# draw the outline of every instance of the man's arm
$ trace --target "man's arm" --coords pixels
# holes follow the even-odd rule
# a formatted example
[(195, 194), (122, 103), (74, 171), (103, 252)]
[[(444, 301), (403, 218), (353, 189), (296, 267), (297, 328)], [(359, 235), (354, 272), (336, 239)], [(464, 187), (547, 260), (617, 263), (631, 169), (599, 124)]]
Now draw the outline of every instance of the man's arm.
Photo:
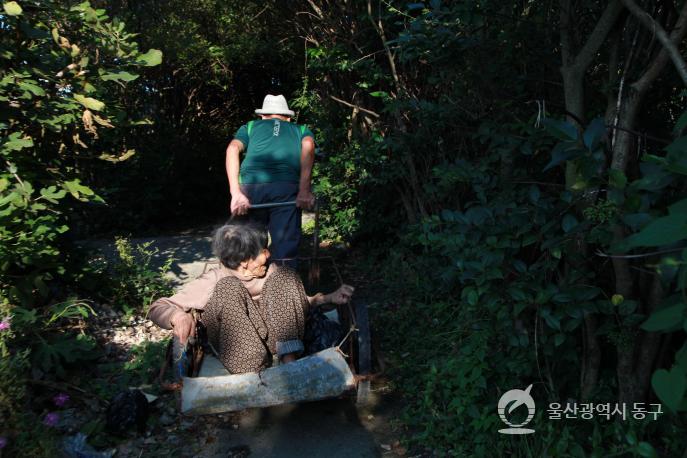
[(229, 144), (226, 151), (226, 156), (225, 163), (231, 197), (230, 210), (232, 214), (242, 215), (247, 213), (250, 203), (246, 196), (241, 192), (239, 182), (240, 154), (244, 148), (243, 143), (237, 139), (233, 139)]
[(313, 207), (315, 199), (311, 191), (311, 185), (312, 171), (314, 160), (315, 143), (312, 137), (308, 136), (302, 139), (301, 146), (300, 171), (299, 190), (297, 197), (297, 207), (308, 209)]

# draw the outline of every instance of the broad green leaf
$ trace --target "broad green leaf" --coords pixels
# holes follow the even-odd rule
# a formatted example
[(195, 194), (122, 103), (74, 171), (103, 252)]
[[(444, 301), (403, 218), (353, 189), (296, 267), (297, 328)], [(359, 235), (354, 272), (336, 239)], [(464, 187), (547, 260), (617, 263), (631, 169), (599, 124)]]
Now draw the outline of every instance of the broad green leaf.
[(646, 442), (639, 442), (636, 448), (637, 453), (642, 457), (647, 458), (654, 458), (658, 456), (656, 451), (650, 443)]
[(155, 49), (151, 49), (145, 53), (138, 56), (137, 62), (141, 63), (146, 66), (155, 66), (159, 65), (162, 61), (162, 51)]
[(76, 198), (80, 200), (87, 200), (81, 197), (82, 194), (86, 196), (93, 196), (94, 192), (89, 188), (81, 184), (79, 179), (78, 179), (62, 183), (62, 186)]
[(687, 199), (683, 199), (683, 200), (677, 202), (673, 204), (668, 207), (669, 214), (674, 215), (687, 215)]
[(114, 73), (106, 73), (101, 75), (101, 79), (105, 81), (122, 81), (129, 82), (136, 79), (140, 76), (123, 71)]
[(471, 289), (467, 295), (467, 302), (471, 305), (476, 305), (478, 300), (478, 293), (473, 289)]
[(676, 364), (681, 367), (686, 371), (687, 371), (687, 341), (676, 354), (675, 359)]
[(31, 137), (21, 137), (23, 134), (20, 132), (16, 132), (9, 135), (8, 139), (2, 146), (3, 150), (12, 151), (18, 151), (25, 148), (31, 147), (34, 145)]
[(58, 200), (66, 196), (66, 191), (63, 189), (57, 190), (56, 186), (48, 186), (50, 187), (41, 189), (40, 194), (47, 200), (52, 203), (58, 203)]
[(614, 294), (611, 299), (611, 303), (612, 302), (614, 306), (618, 306), (620, 304), (624, 301), (624, 297), (622, 295), (618, 294)]
[(551, 153), (551, 160), (542, 171), (546, 171), (566, 161), (574, 159), (585, 152), (573, 141), (564, 141), (557, 144), (553, 149)]
[(566, 121), (546, 118), (543, 123), (547, 131), (557, 138), (564, 141), (569, 141), (571, 140), (576, 141), (578, 137), (578, 132), (575, 126), (570, 123)]
[(516, 300), (522, 302), (526, 302), (528, 298), (524, 291), (521, 289), (516, 287), (512, 287), (508, 289), (508, 291), (511, 297)]
[(7, 15), (12, 16), (17, 16), (22, 14), (22, 9), (20, 5), (16, 2), (15, 1), (11, 1), (3, 4), (4, 10)]
[(541, 194), (539, 189), (536, 185), (532, 185), (529, 189), (528, 195), (529, 197), (530, 202), (535, 203), (539, 201), (540, 195)]
[(19, 88), (30, 92), (34, 95), (39, 96), (43, 96), (45, 95), (45, 91), (40, 87), (32, 83), (23, 81), (19, 84)]
[(598, 145), (600, 141), (606, 133), (606, 129), (605, 122), (603, 118), (599, 117), (594, 119), (589, 125), (586, 129), (583, 136), (583, 140), (586, 147), (590, 150), (594, 150)]
[(675, 140), (669, 145), (665, 149), (669, 156), (678, 156), (686, 152), (687, 152), (687, 136), (682, 136)]
[(637, 308), (638, 304), (638, 302), (634, 300), (624, 300), (618, 307), (618, 312), (623, 316), (628, 316), (632, 314)]
[(655, 247), (667, 245), (687, 238), (687, 214), (677, 214), (673, 213), (655, 220), (642, 229), (640, 232), (629, 237), (624, 241), (622, 245), (627, 248), (642, 247)]
[(85, 107), (92, 110), (96, 111), (100, 111), (106, 107), (104, 103), (93, 98), (87, 97), (80, 94), (75, 94), (74, 99)]
[(559, 346), (564, 342), (566, 338), (565, 334), (559, 333), (557, 333), (554, 338), (554, 342), (555, 346)]
[(686, 126), (687, 128), (687, 109), (679, 118), (676, 123), (673, 130), (673, 133), (676, 134), (680, 133)]
[(566, 214), (563, 218), (562, 223), (562, 227), (563, 231), (567, 233), (569, 232), (578, 225), (578, 222), (574, 215), (570, 214)]
[(630, 184), (630, 189), (641, 190), (657, 191), (666, 187), (674, 180), (674, 176), (670, 173), (666, 171), (664, 165), (646, 162), (640, 164), (642, 178), (634, 181)]
[(669, 408), (673, 411), (677, 411), (682, 401), (687, 389), (687, 376), (679, 371), (674, 367), (669, 371), (662, 369), (657, 370), (653, 375), (651, 380), (654, 390), (661, 401)]
[(681, 303), (666, 307), (655, 312), (642, 324), (641, 328), (647, 331), (654, 332), (659, 331), (668, 330), (676, 326), (680, 326), (685, 318), (685, 310), (687, 307), (684, 303)]
[(528, 304), (524, 303), (516, 303), (514, 307), (514, 316), (516, 317), (526, 308)]

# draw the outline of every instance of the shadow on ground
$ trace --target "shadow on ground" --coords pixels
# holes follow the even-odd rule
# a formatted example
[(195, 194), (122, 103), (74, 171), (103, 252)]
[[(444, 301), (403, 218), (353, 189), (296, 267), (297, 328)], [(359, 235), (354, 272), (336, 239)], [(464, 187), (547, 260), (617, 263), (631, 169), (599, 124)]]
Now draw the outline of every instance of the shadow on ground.
[(266, 457), (325, 457), (329, 458), (346, 457), (374, 457), (381, 456), (381, 449), (372, 434), (363, 423), (352, 400), (348, 398), (278, 406), (260, 409), (250, 409), (240, 413), (238, 429), (217, 430), (216, 442), (206, 445), (198, 456), (206, 458), (233, 456), (248, 452), (253, 456)]
[[(174, 261), (167, 275), (173, 280), (174, 286), (180, 286), (194, 279), (203, 273), (204, 269), (214, 267), (216, 260), (212, 254), (210, 233), (208, 229), (207, 234), (137, 238), (130, 239), (132, 246), (150, 243), (149, 249), (157, 250), (152, 258), (151, 267), (156, 268), (163, 266), (167, 259), (171, 257)], [(83, 247), (98, 251), (109, 261), (117, 258), (114, 239), (100, 239), (81, 243)]]

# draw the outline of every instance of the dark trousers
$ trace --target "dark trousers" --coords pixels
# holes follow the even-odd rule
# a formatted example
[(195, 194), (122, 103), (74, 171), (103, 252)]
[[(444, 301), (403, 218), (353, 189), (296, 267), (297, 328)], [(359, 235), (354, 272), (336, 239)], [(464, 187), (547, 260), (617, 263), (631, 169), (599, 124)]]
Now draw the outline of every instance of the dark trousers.
[[(270, 248), (271, 261), (297, 269), (298, 262), (297, 258), (301, 235), (301, 210), (294, 205), (263, 209), (249, 210), (248, 215), (249, 220), (264, 224), (268, 229), (271, 240)], [(241, 184), (241, 190), (247, 197), (252, 205), (270, 203), (295, 201), (298, 191), (298, 183), (266, 183), (264, 184)]]

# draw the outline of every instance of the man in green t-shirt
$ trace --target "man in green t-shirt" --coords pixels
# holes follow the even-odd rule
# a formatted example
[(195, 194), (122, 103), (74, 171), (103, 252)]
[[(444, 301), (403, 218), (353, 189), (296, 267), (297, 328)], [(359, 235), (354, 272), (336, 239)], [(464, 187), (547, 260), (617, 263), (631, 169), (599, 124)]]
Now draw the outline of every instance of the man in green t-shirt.
[[(226, 150), (226, 168), (231, 197), (230, 212), (234, 215), (246, 215), (252, 204), (296, 201), (296, 206), (285, 206), (251, 212), (249, 216), (267, 225), (271, 240), (270, 249), (273, 261), (296, 267), (301, 233), (301, 209), (310, 209), (314, 204), (314, 197), (311, 192), (311, 179), (315, 146), (312, 132), (306, 127), (291, 123), (294, 112), (290, 110), (283, 95), (266, 95), (262, 108), (254, 110), (262, 119), (249, 122), (239, 128)], [(240, 153), (246, 151), (244, 159), (240, 163)]]

